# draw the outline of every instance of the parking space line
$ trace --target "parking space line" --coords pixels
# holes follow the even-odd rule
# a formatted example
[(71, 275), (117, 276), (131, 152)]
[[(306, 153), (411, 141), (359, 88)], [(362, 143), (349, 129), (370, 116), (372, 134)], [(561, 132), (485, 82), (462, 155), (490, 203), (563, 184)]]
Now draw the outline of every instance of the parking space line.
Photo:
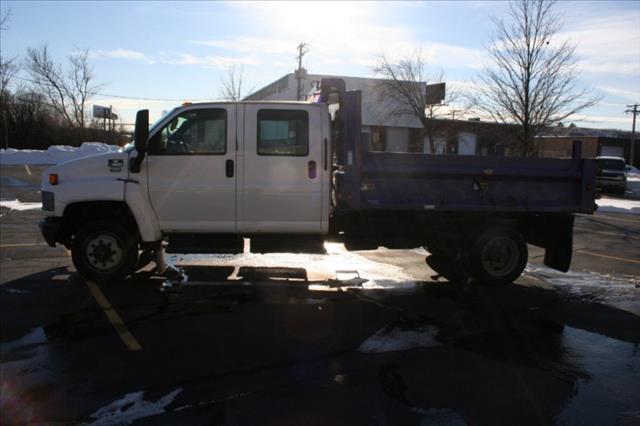
[(114, 309), (95, 282), (86, 281), (87, 286), (101, 308), (113, 326), (126, 347), (131, 351), (138, 351), (142, 349), (142, 347), (131, 333), (130, 333), (125, 324), (115, 309)]
[(31, 176), (32, 174), (32, 173), (28, 165), (26, 164), (24, 164), (24, 166), (28, 175)]
[(640, 261), (632, 259), (613, 256), (605, 255), (588, 251), (584, 250), (576, 250), (576, 253), (585, 254), (587, 255), (601, 257), (614, 260), (638, 264), (640, 264)]
[(48, 244), (44, 243), (25, 243), (21, 244), (4, 244), (0, 245), (0, 248), (7, 248), (22, 247), (41, 246), (48, 246)]

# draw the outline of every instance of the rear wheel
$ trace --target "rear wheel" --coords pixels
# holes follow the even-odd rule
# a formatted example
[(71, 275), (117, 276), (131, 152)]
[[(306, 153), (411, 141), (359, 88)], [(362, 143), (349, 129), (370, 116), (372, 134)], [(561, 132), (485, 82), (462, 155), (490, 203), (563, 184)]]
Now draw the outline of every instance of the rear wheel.
[(487, 229), (481, 233), (475, 241), (470, 256), (471, 271), (476, 281), (481, 284), (498, 285), (510, 283), (519, 277), (525, 268), (528, 257), (527, 245), (521, 234), (512, 229), (495, 227)]
[(116, 281), (124, 278), (135, 271), (138, 260), (138, 250), (137, 233), (120, 224), (103, 221), (93, 221), (85, 224), (75, 235), (72, 246), (72, 258), (74, 265), (78, 271), (85, 279), (100, 282)]

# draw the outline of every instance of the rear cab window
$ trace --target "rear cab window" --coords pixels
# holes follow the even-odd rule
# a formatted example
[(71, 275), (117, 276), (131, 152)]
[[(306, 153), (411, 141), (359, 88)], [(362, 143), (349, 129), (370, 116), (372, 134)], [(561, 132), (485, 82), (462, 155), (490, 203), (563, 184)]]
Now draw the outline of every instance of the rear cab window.
[(258, 111), (257, 121), (258, 125), (257, 134), (258, 138), (257, 145), (257, 155), (303, 156), (307, 156), (309, 152), (309, 128), (308, 124), (309, 120), (307, 111), (297, 110), (270, 110), (264, 109)]

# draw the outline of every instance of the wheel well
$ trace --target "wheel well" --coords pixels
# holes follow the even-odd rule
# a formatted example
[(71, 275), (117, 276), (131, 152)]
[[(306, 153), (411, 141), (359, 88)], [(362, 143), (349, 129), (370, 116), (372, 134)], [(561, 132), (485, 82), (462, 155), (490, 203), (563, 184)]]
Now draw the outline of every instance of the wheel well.
[(99, 201), (95, 202), (81, 202), (68, 205), (65, 209), (63, 214), (60, 238), (61, 242), (68, 243), (76, 232), (80, 229), (82, 225), (89, 221), (96, 220), (116, 220), (136, 233), (138, 233), (138, 227), (134, 216), (126, 203), (117, 201)]

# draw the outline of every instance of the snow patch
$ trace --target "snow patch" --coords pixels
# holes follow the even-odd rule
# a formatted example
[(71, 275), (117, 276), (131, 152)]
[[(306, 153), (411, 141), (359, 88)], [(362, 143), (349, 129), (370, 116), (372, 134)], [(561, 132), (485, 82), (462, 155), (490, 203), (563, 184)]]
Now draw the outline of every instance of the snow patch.
[(626, 213), (636, 215), (640, 214), (640, 201), (636, 200), (623, 199), (605, 198), (601, 198), (596, 201), (598, 208), (597, 212), (609, 212)]
[(94, 426), (109, 425), (127, 425), (138, 419), (164, 413), (167, 406), (173, 402), (176, 397), (183, 389), (179, 388), (154, 402), (143, 400), (144, 392), (140, 391), (127, 394), (121, 399), (119, 399), (89, 415), (96, 420), (89, 424)]
[(358, 350), (364, 353), (379, 353), (395, 351), (402, 351), (420, 347), (432, 347), (441, 345), (436, 339), (438, 331), (437, 327), (433, 326), (422, 326), (407, 330), (401, 328), (396, 326), (386, 326), (364, 341), (360, 346)]
[(554, 286), (560, 291), (575, 297), (583, 298), (618, 308), (634, 314), (640, 316), (640, 277), (631, 275), (621, 275), (599, 274), (587, 271), (580, 272), (572, 271), (565, 273), (559, 272), (545, 266), (529, 263), (524, 271), (537, 277)]
[(5, 165), (20, 165), (24, 164), (31, 165), (49, 165), (56, 164), (78, 158), (109, 152), (116, 152), (120, 150), (120, 147), (99, 142), (85, 142), (79, 147), (75, 147), (60, 145), (51, 146), (46, 150), (22, 150), (11, 148), (0, 150), (0, 164)]
[(0, 206), (8, 208), (11, 210), (23, 211), (27, 210), (42, 209), (42, 202), (22, 202), (16, 199), (17, 200), (0, 200)]

